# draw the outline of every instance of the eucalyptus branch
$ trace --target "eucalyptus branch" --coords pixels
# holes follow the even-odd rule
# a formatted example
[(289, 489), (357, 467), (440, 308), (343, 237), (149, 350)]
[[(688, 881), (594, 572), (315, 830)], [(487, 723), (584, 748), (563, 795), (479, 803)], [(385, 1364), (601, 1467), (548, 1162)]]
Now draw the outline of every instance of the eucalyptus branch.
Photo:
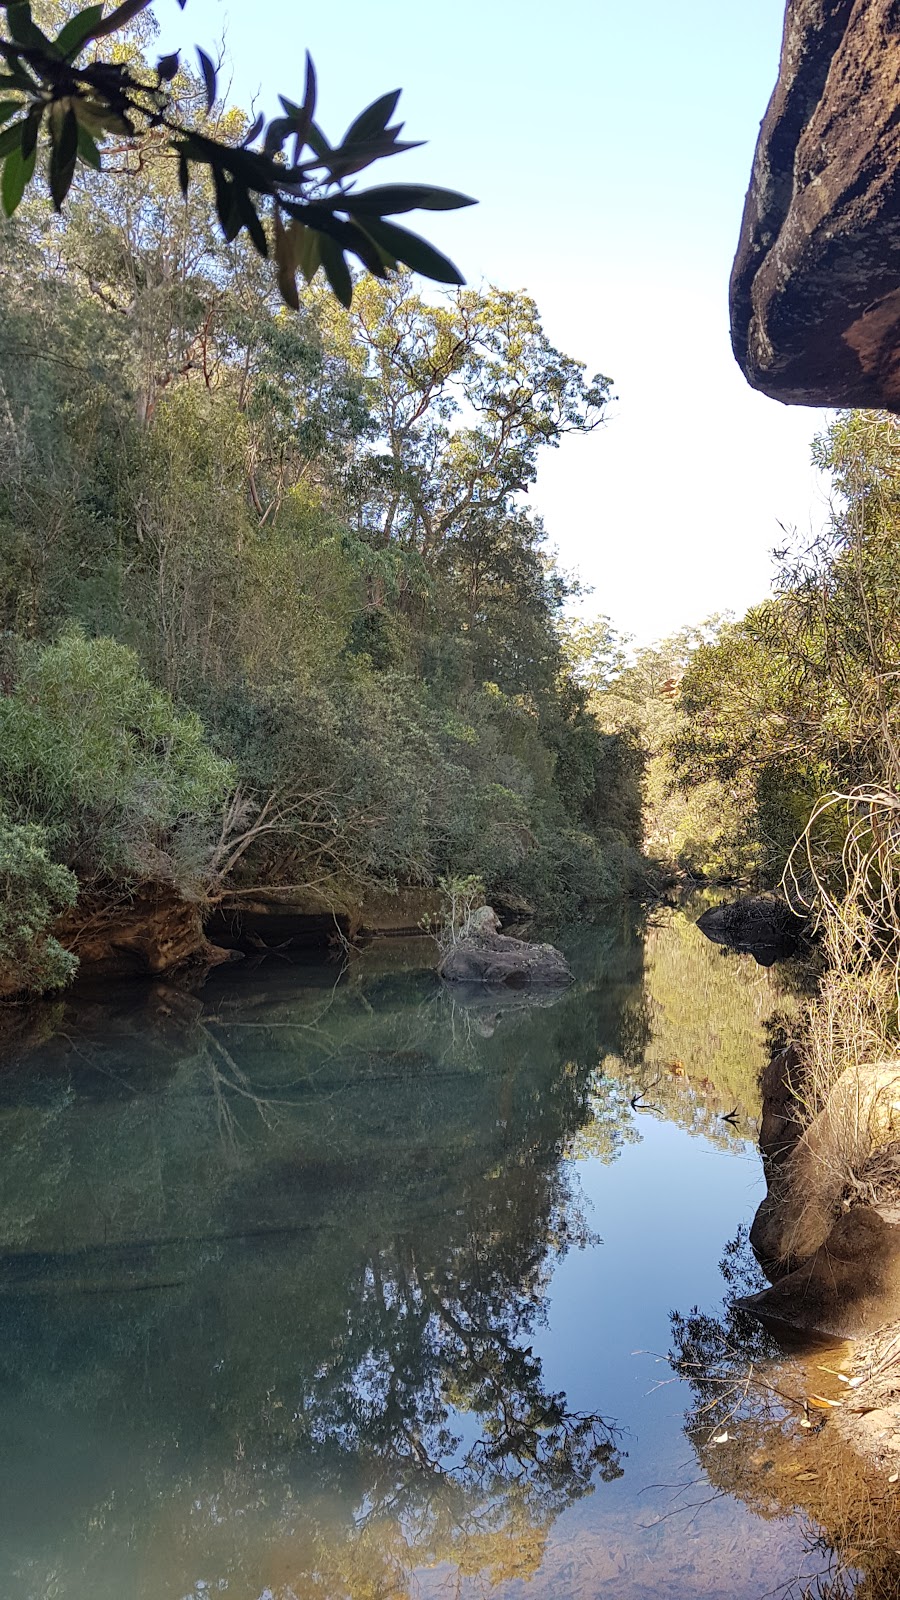
[[(47, 180), (54, 208), (61, 210), (79, 163), (102, 172), (110, 134), (139, 144), (150, 133), (161, 131), (178, 161), (180, 186), (186, 198), (196, 171), (206, 169), (212, 181), (221, 233), (230, 244), (245, 230), (260, 256), (273, 259), (279, 292), (289, 307), (299, 308), (298, 274), (309, 282), (321, 267), (336, 297), (349, 308), (354, 278), (347, 257), (354, 257), (366, 273), (385, 280), (405, 266), (439, 282), (458, 285), (464, 281), (456, 266), (424, 239), (389, 219), (409, 211), (454, 209), (475, 203), (467, 195), (426, 185), (394, 184), (359, 190), (351, 180), (378, 161), (417, 147), (400, 138), (404, 124), (392, 122), (401, 91), (382, 95), (354, 119), (339, 145), (332, 146), (316, 121), (317, 77), (308, 54), (302, 103), (280, 96), (282, 114), (267, 123), (258, 115), (241, 144), (232, 143), (179, 116), (172, 87), (182, 70), (178, 51), (163, 57), (142, 76), (140, 69), (97, 55), (97, 42), (118, 35), (151, 6), (152, 0), (124, 0), (104, 18), (102, 5), (82, 6), (51, 39), (34, 21), (29, 0), (1, 3), (5, 27), (0, 24), (0, 195), (7, 216), (13, 215), (33, 178), (40, 145), (49, 145)], [(218, 102), (218, 72), (209, 55), (196, 49), (208, 115)]]

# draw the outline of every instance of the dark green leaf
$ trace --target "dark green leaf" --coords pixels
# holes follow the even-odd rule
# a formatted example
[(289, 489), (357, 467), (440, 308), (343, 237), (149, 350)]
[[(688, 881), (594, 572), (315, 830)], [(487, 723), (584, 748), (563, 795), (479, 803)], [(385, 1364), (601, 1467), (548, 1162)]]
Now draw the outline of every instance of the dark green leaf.
[(377, 160), (398, 154), (418, 147), (422, 142), (397, 142), (383, 136), (379, 139), (374, 139), (364, 144), (344, 145), (330, 154), (325, 161), (332, 177), (336, 179), (343, 178), (362, 170)]
[(460, 285), (465, 281), (454, 264), (418, 235), (382, 219), (366, 219), (366, 232), (380, 245), (399, 261), (425, 276), (439, 282)]
[(12, 150), (21, 146), (24, 123), (18, 122), (10, 127), (4, 128), (0, 133), (0, 160)]
[(340, 246), (332, 239), (323, 235), (320, 239), (320, 254), (322, 267), (333, 290), (340, 303), (349, 309), (352, 301), (353, 286), (351, 274)]
[(51, 117), (51, 133), (52, 145), (48, 173), (49, 186), (56, 211), (60, 210), (70, 187), (74, 173), (78, 148), (78, 125), (73, 111), (69, 109), (64, 115), (60, 124), (56, 127)]
[(294, 310), (299, 310), (299, 297), (296, 280), (297, 262), (295, 252), (295, 239), (284, 228), (279, 214), (276, 208), (274, 224), (275, 253), (277, 268), (277, 279), (280, 293), (284, 302)]
[(294, 128), (295, 138), (293, 156), (295, 165), (299, 160), (303, 149), (308, 140), (309, 133), (315, 114), (317, 99), (317, 81), (315, 68), (308, 50), (306, 56), (306, 70), (303, 106), (297, 112), (294, 118)]
[(28, 157), (23, 156), (21, 147), (10, 151), (6, 158), (0, 190), (4, 210), (7, 217), (11, 217), (17, 208), (23, 196), (24, 191), (34, 172), (35, 158), (34, 150)]
[(300, 224), (294, 224), (294, 238), (295, 250), (299, 266), (307, 283), (311, 282), (321, 262), (321, 251), (322, 235)]
[(307, 133), (306, 140), (315, 155), (323, 159), (331, 155), (332, 151), (330, 144), (316, 123), (311, 120)]
[(102, 170), (102, 160), (101, 155), (93, 138), (85, 127), (78, 125), (78, 154), (82, 161), (98, 170)]
[(264, 143), (264, 149), (267, 154), (271, 155), (281, 150), (285, 142), (292, 132), (294, 124), (292, 118), (286, 117), (273, 119), (268, 126)]
[(170, 82), (177, 74), (179, 67), (179, 52), (175, 51), (159, 59), (157, 63), (157, 72), (160, 79), (165, 82)]
[(14, 42), (25, 47), (45, 51), (55, 58), (59, 53), (54, 43), (47, 38), (33, 22), (30, 4), (25, 0), (16, 0), (16, 3), (6, 5), (6, 14), (10, 35)]
[(13, 56), (6, 59), (8, 76), (1, 79), (4, 84), (8, 83), (27, 92), (38, 92), (39, 86), (26, 70), (19, 59)]
[(247, 190), (236, 182), (233, 187), (234, 202), (242, 224), (246, 228), (259, 255), (264, 258), (269, 257), (268, 242), (261, 221)]
[(178, 156), (178, 169), (179, 183), (182, 194), (186, 200), (188, 195), (190, 180), (190, 171), (188, 159), (183, 149), (179, 149)]
[(335, 201), (337, 208), (355, 214), (382, 217), (418, 209), (429, 210), (450, 210), (474, 205), (478, 202), (466, 195), (445, 189), (413, 184), (381, 185), (380, 186), (350, 194)]
[[(363, 264), (374, 276), (384, 279), (396, 263), (386, 256), (362, 227), (353, 222), (346, 222), (334, 215), (323, 202), (313, 202), (303, 206), (284, 202), (284, 208), (294, 219), (296, 236), (309, 240), (323, 235), (334, 241), (344, 251), (348, 250), (357, 255)], [(301, 256), (300, 263), (309, 282), (320, 262), (317, 254), (310, 271)]]
[(207, 110), (211, 111), (216, 100), (217, 88), (217, 77), (216, 70), (210, 58), (201, 48), (197, 47), (196, 51), (202, 74), (206, 93), (207, 105)]
[(23, 157), (27, 159), (33, 157), (36, 148), (38, 133), (42, 117), (42, 109), (30, 112), (23, 124), (21, 141)]
[(57, 211), (61, 210), (62, 206), (72, 182), (76, 163), (74, 158), (65, 165), (57, 160), (55, 149), (51, 153), (49, 172), (49, 184), (54, 205)]
[(303, 110), (305, 115), (310, 121), (314, 118), (317, 100), (317, 78), (315, 68), (309, 51), (306, 51), (306, 72)]
[(71, 60), (77, 55), (97, 24), (102, 18), (104, 8), (102, 4), (89, 6), (72, 16), (61, 29), (54, 42), (58, 51), (64, 59)]
[(58, 113), (50, 118), (51, 139), (58, 152), (60, 164), (66, 165), (75, 159), (78, 145), (78, 123), (71, 105), (57, 121)]
[(0, 125), (6, 122), (19, 111), (23, 108), (21, 101), (5, 101), (0, 103)]
[(224, 238), (229, 243), (233, 242), (240, 230), (241, 220), (236, 201), (234, 183), (218, 165), (213, 165), (212, 170), (214, 183), (217, 211)]
[(241, 147), (245, 148), (253, 143), (264, 126), (264, 117), (262, 113), (259, 113), (247, 131), (241, 143)]
[(368, 227), (368, 218), (365, 224), (356, 225), (356, 232), (366, 238), (370, 243), (372, 249), (377, 252), (383, 270), (375, 275), (385, 278), (398, 269), (398, 263), (397, 258), (371, 237)]
[(372, 275), (380, 279), (387, 279), (394, 263), (387, 258), (368, 234), (361, 228), (350, 222), (346, 227), (344, 247), (353, 252)]
[(401, 91), (397, 90), (380, 97), (358, 116), (348, 129), (342, 142), (343, 145), (364, 142), (383, 134), (396, 108)]

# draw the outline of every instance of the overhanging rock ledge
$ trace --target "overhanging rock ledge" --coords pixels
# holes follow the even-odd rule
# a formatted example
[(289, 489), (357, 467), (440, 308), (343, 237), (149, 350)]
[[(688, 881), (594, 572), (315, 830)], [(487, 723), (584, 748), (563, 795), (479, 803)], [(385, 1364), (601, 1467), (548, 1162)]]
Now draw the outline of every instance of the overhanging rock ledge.
[(900, 410), (900, 0), (788, 0), (778, 81), (761, 127), (731, 281), (731, 337), (736, 359), (752, 386), (785, 403)]

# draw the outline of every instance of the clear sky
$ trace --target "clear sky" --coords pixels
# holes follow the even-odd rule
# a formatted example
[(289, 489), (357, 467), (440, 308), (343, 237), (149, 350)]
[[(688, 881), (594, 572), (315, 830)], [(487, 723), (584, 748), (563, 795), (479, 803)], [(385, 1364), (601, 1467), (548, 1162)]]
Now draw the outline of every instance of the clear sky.
[(734, 363), (728, 339), (727, 284), (759, 122), (775, 80), (785, 0), (542, 0), (389, 0), (324, 0), (302, 8), (289, 0), (191, 0), (182, 14), (173, 0), (159, 0), (162, 44), (214, 44), (224, 33), (232, 64), (232, 100), (274, 110), (277, 91), (301, 99), (304, 51), (309, 46), (320, 76), (319, 120), (332, 138), (376, 95), (401, 85), (408, 136), (428, 139), (428, 147), (389, 163), (392, 177), (446, 184), (478, 196), (478, 208), (424, 219), (422, 230), (452, 256), (470, 281), (525, 288), (536, 298), (549, 336), (566, 351), (613, 378), (618, 398), (605, 429), (546, 454), (534, 498), (565, 568), (576, 568), (594, 591), (586, 609), (607, 611), (620, 628), (646, 641), (719, 609), (741, 611), (768, 590), (771, 548), (782, 539), (779, 523), (806, 529), (823, 521), (825, 492), (809, 465), (809, 445), (827, 414), (782, 406), (751, 392)]

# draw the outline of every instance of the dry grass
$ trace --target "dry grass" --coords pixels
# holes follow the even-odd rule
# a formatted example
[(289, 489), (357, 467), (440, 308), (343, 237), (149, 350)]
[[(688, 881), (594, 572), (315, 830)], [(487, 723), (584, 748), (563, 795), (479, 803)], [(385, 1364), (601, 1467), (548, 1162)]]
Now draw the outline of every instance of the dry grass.
[(814, 911), (826, 966), (816, 1000), (805, 1010), (798, 1041), (802, 1065), (793, 1088), (808, 1131), (784, 1172), (787, 1200), (798, 1215), (813, 1206), (815, 1228), (827, 1212), (835, 1214), (846, 1199), (874, 1199), (878, 1186), (883, 1192), (891, 1174), (879, 1171), (877, 1186), (871, 1166), (874, 1149), (891, 1134), (872, 1097), (870, 1067), (895, 1067), (900, 1079), (900, 796), (887, 788), (866, 787), (827, 797), (816, 808), (787, 865), (783, 885), (794, 908)]

